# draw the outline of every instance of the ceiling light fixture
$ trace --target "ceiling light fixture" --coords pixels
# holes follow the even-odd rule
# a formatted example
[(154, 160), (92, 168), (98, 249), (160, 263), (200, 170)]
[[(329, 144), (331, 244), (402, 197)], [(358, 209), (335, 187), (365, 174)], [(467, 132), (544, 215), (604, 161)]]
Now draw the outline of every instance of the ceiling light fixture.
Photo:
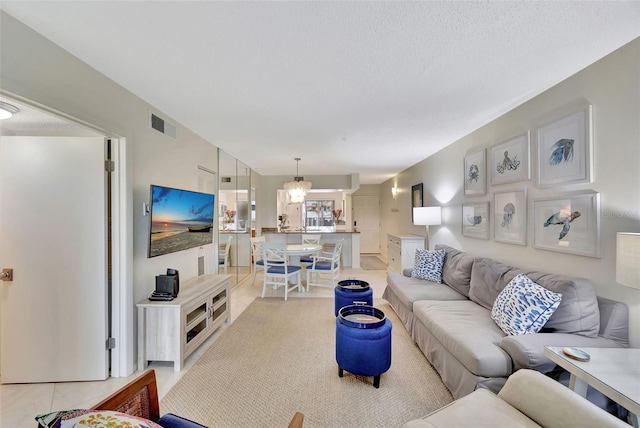
[(298, 162), (302, 159), (298, 158), (293, 158), (296, 162), (296, 175), (293, 181), (288, 181), (283, 183), (283, 188), (288, 192), (290, 199), (291, 203), (302, 203), (304, 200), (307, 191), (311, 190), (312, 184), (310, 181), (305, 181), (303, 176), (299, 176), (298, 169)]
[(16, 107), (10, 104), (0, 101), (0, 120), (9, 118), (14, 114), (18, 113), (20, 110)]

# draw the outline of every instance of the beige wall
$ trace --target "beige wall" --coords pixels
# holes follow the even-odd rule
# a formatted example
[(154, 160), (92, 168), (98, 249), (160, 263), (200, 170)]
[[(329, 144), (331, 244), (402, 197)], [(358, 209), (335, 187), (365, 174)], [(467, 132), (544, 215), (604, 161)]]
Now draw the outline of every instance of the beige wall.
[[(443, 225), (430, 227), (430, 244), (444, 243), (477, 255), (491, 257), (519, 267), (591, 278), (599, 295), (625, 302), (629, 305), (630, 313), (631, 340), (634, 347), (640, 347), (640, 291), (620, 285), (615, 280), (615, 249), (616, 231), (640, 232), (640, 47), (640, 38), (632, 42), (559, 84), (389, 180), (380, 185), (383, 232), (425, 234), (424, 226), (411, 226), (410, 195), (411, 185), (424, 182), (424, 206), (442, 205)], [(594, 159), (593, 181), (589, 183), (538, 189), (536, 170), (537, 161), (535, 128), (572, 111), (585, 103), (593, 105)], [(589, 190), (599, 191), (601, 203), (601, 258), (584, 257), (533, 248), (533, 199)], [(465, 197), (463, 193), (463, 158), (468, 151), (493, 145), (526, 130), (531, 130), (532, 180), (493, 186), (489, 185), (485, 196)], [(489, 201), (493, 212), (493, 196), (495, 192), (514, 190), (528, 188), (528, 237), (526, 246), (513, 245), (494, 241), (492, 227), (489, 241), (461, 236), (461, 206), (463, 202)], [(391, 196), (391, 189), (395, 183), (400, 190), (395, 201)]]
[[(2, 90), (55, 110), (104, 130), (111, 136), (126, 137), (127, 153), (131, 192), (126, 198), (127, 225), (134, 248), (127, 258), (133, 260), (133, 276), (127, 280), (129, 312), (122, 315), (122, 320), (134, 325), (134, 303), (143, 300), (155, 286), (155, 275), (165, 272), (168, 267), (179, 269), (181, 278), (187, 279), (197, 275), (197, 259), (202, 250), (194, 249), (148, 259), (147, 254), (149, 218), (142, 215), (142, 202), (149, 202), (150, 183), (197, 191), (198, 164), (212, 171), (217, 171), (217, 148), (209, 143), (79, 60), (0, 10), (0, 40), (1, 44), (0, 83)], [(177, 139), (173, 140), (151, 129), (148, 122), (150, 110), (177, 125)], [(131, 352), (131, 372), (134, 364), (134, 331), (132, 327), (127, 340)], [(204, 251), (213, 252), (213, 245), (208, 245)]]

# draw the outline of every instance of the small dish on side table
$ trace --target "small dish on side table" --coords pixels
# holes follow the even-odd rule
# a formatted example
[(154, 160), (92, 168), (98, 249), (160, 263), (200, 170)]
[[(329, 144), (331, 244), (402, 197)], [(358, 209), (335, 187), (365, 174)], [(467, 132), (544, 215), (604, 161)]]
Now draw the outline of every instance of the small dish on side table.
[(572, 347), (566, 347), (564, 348), (563, 349), (563, 353), (570, 358), (574, 359), (578, 361), (587, 362), (591, 359), (590, 354), (578, 348)]

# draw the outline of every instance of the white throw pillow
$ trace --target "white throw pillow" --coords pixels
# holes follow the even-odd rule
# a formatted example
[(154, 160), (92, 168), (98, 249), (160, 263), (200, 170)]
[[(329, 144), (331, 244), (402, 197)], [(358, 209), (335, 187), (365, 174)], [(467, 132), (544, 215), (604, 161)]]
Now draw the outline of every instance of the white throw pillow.
[(535, 283), (524, 274), (519, 274), (499, 293), (492, 308), (491, 317), (502, 330), (508, 335), (519, 335), (537, 333), (545, 324), (560, 304), (562, 295), (549, 290)]
[(442, 270), (445, 257), (445, 250), (431, 251), (432, 250), (416, 249), (414, 266), (411, 273), (411, 276), (416, 278), (423, 279), (438, 283), (442, 283)]

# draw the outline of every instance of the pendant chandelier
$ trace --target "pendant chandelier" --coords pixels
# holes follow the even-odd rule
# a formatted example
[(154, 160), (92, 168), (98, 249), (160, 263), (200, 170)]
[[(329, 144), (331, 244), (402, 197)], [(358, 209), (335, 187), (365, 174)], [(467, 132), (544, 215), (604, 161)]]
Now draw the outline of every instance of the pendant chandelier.
[(299, 176), (298, 169), (298, 162), (302, 159), (298, 158), (293, 158), (296, 162), (296, 175), (293, 181), (288, 181), (283, 183), (283, 188), (288, 192), (289, 198), (291, 203), (302, 203), (304, 200), (307, 191), (311, 189), (312, 185), (311, 181), (305, 181), (303, 177)]

